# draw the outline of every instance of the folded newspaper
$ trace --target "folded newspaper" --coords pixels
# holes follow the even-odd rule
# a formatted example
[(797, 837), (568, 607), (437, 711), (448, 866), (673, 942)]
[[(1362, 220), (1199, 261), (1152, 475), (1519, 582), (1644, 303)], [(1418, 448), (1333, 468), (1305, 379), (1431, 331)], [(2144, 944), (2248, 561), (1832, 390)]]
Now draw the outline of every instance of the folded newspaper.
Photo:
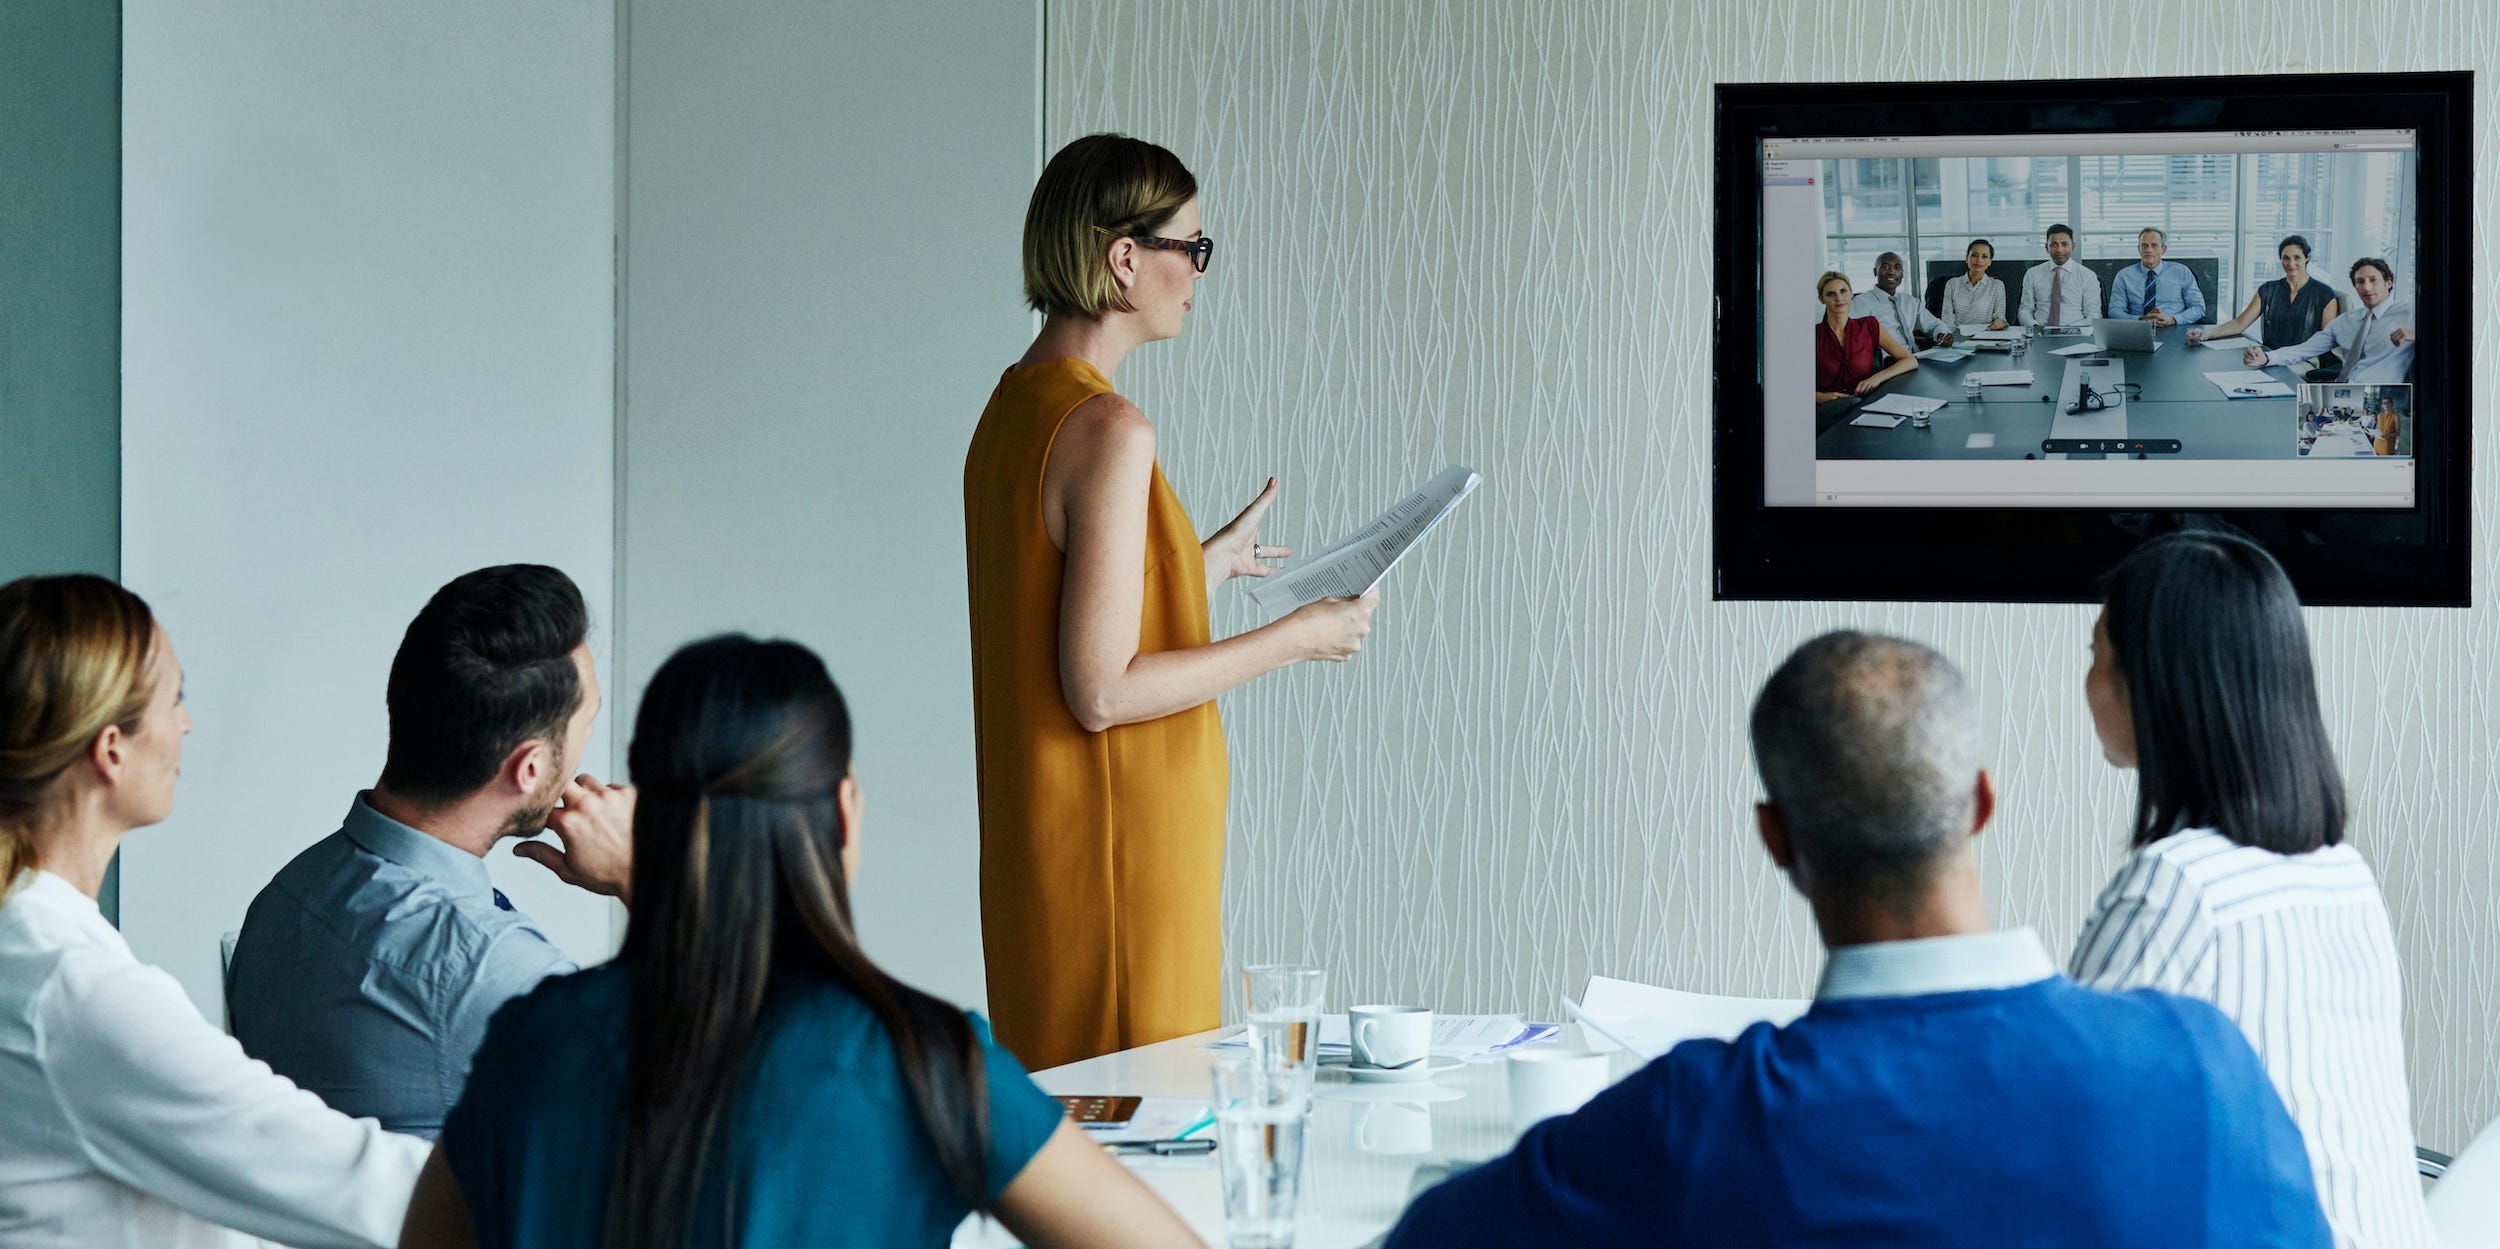
[(1259, 580), (1250, 593), (1261, 608), (1280, 615), (1324, 598), (1356, 596), (1367, 592), (1409, 551), (1481, 483), (1481, 476), (1467, 467), (1449, 467), (1367, 525), (1308, 558)]

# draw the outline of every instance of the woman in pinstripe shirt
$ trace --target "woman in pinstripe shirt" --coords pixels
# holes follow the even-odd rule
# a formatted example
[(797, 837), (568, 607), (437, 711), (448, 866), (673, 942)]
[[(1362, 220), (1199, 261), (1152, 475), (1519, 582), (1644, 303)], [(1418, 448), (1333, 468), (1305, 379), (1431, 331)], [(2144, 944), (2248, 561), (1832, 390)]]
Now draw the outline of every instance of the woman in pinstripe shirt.
[(2095, 633), (2085, 694), (2109, 762), (2138, 772), (2138, 799), (2130, 855), (2086, 921), (2069, 969), (2076, 981), (2111, 990), (2148, 987), (2211, 1001), (2243, 1029), (2303, 1132), (2320, 1198), (2339, 1249), (2432, 1245), (2416, 1172), (2402, 1030), (2400, 969), (2388, 916), (2371, 868), (2344, 839), (2345, 794), (2320, 713), (2299, 600), (2273, 558), (2248, 540), (2214, 532), (2177, 532), (2148, 541), (2113, 570)]

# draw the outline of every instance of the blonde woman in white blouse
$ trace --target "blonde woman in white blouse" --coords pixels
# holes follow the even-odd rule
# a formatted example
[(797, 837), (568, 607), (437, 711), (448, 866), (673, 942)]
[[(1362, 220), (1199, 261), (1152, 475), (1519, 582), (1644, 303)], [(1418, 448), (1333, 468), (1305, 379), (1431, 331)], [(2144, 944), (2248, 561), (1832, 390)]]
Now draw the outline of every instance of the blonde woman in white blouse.
[(2421, 1249), (2433, 1244), (2417, 1176), (2402, 1030), (2401, 975), (2388, 915), (2371, 868), (2344, 839), (2345, 795), (2321, 716), (2298, 598), (2272, 557), (2249, 541), (2217, 532), (2177, 532), (2148, 541), (2114, 569), (2094, 636), (2086, 699), (2107, 759), (2139, 776), (2133, 850), (2086, 922), (2069, 967), (2075, 981), (2110, 990), (2147, 987), (2210, 1001), (2241, 1027), (2302, 1131), (2321, 1203), (2339, 1249)]
[(181, 701), (181, 671), (167, 637), (139, 598), (99, 577), (25, 578), (0, 587), (0, 910), (0, 1249), (224, 1249), (263, 1237), (298, 1246), (392, 1246), (428, 1144), (337, 1113), (253, 1059), (202, 1016), (170, 975), (138, 961), (95, 904), (104, 870), (125, 833), (169, 816), (189, 716)]
[(1946, 281), (1943, 290), (1943, 321), (1956, 326), (1982, 325), (1991, 330), (2001, 330), (2007, 327), (2008, 303), (2002, 281), (1986, 274), (1993, 261), (1993, 244), (1980, 238), (1966, 248), (1966, 273)]

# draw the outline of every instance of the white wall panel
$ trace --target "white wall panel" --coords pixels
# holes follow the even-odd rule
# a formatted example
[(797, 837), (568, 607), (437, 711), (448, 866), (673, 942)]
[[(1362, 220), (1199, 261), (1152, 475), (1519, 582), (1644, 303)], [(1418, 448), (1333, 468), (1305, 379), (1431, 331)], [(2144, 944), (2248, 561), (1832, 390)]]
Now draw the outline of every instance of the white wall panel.
[[(580, 582), (594, 615), (593, 647), (604, 678), (613, 646), (613, 428), (614, 12), (604, 0), (348, 5), (292, 0), (204, 6), (165, 0), (125, 0), (124, 29), (122, 573), (163, 619), (185, 664), (196, 719), (174, 818), (124, 843), (122, 924), (139, 956), (174, 971), (211, 1019), (219, 1018), (216, 941), (285, 860), (330, 831), (382, 767), (387, 667), (406, 623), (439, 584), (475, 566), (520, 560), (556, 564)], [(501, 851), (490, 859), (497, 882), (577, 958), (606, 956), (610, 906)], [(609, 746), (603, 717), (586, 759), (603, 769)]]
[[(1312, 959), (1333, 969), (1333, 1002), (1419, 998), (1451, 1010), (1518, 1009), (1546, 1016), (1593, 971), (1721, 992), (1804, 994), (1820, 961), (1810, 922), (1754, 844), (1744, 716), (1759, 682), (1794, 643), (1835, 625), (1898, 631), (1938, 644), (1984, 691), (2003, 803), (1982, 855), (1997, 919), (2036, 927), (2060, 954), (2122, 851), (2132, 781), (2101, 762), (2080, 693), (2092, 610), (2077, 606), (1719, 605), (1709, 601), (1710, 91), (1713, 82), (2500, 68), (2500, 11), (2476, 0), (2435, 0), (2397, 10), (2293, 0), (2254, 10), (2144, 3), (2078, 5), (1931, 0), (1892, 3), (1417, 0), (1054, 0), (1047, 29), (1045, 139), (1115, 128), (1171, 145), (1200, 175), (1207, 231), (1223, 243), (1184, 338), (1138, 352), (1116, 381), (1159, 425), (1163, 464), (1203, 530), (1221, 522), (1272, 471), (1284, 481), (1272, 541), (1324, 542), (1449, 462), (1481, 469), (1486, 486), (1390, 585), (1369, 650), (1348, 668), (1310, 666), (1256, 683), (1224, 701), (1234, 769), (1226, 921), (1228, 960)], [(2494, 685), (2500, 611), (2312, 611), (2327, 705), (2356, 804), (2353, 837), (2382, 873), (2405, 957), (2417, 1112), (2425, 1144), (2454, 1149), (2500, 1109), (2500, 867)], [(2476, 488), (2479, 597), (2493, 598), (2493, 473)], [(1246, 596), (1220, 595), (1220, 631), (1256, 622)], [(2500, 318), (2476, 325), (2475, 358), (2500, 359)], [(2481, 143), (2476, 178), (2492, 186), (2493, 144)]]
[(961, 472), (970, 435), (999, 373), (1022, 353), (1036, 326), (1020, 304), (1019, 230), (1036, 165), (1039, 13), (1033, 0), (926, 6), (830, 5), (794, 0), (723, 7), (635, 1), (627, 6), (622, 471), (624, 715), (659, 663), (684, 642), (729, 629), (793, 638), (819, 650), (848, 698), (856, 727), (856, 770), (869, 799), (856, 912), (866, 947), (893, 974), (969, 1007), (983, 1003)]

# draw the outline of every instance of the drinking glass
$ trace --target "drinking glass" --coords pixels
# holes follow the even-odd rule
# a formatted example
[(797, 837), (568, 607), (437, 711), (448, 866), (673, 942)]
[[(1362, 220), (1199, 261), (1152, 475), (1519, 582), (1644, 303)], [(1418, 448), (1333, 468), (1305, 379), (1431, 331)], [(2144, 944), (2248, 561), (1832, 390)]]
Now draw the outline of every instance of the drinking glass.
[(1244, 977), (1249, 1052), (1253, 1062), (1287, 1077), (1292, 1091), (1307, 1099), (1315, 1078), (1317, 1037), (1325, 982), (1325, 971), (1317, 967), (1283, 964), (1265, 964), (1245, 968)]
[(1309, 1107), (1307, 1085), (1298, 1083), (1290, 1072), (1274, 1069), (1256, 1059), (1220, 1059), (1212, 1068), (1213, 1105), (1217, 1121), (1217, 1161), (1221, 1179), (1228, 1249), (1292, 1249)]

